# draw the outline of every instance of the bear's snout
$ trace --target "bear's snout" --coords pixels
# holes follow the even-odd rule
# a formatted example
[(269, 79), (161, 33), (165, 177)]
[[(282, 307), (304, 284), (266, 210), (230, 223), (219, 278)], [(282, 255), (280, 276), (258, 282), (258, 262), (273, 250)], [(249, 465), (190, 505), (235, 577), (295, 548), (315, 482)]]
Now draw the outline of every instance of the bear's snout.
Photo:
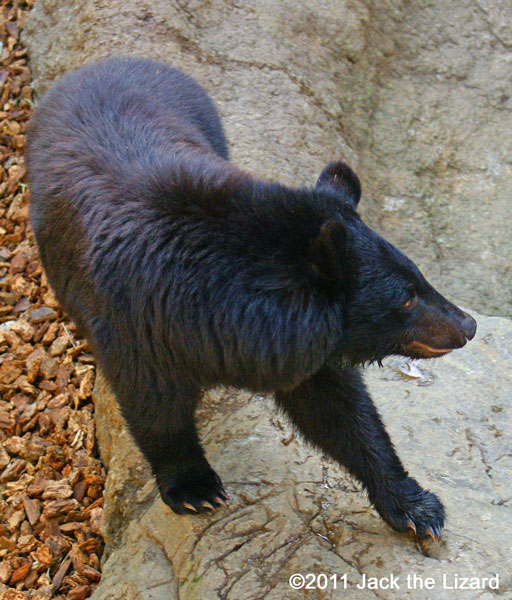
[(409, 339), (404, 348), (404, 354), (413, 358), (429, 358), (438, 357), (463, 347), (468, 341), (474, 338), (477, 326), (475, 320), (469, 315), (445, 299), (436, 292), (431, 298), (419, 302), (416, 319), (409, 332)]
[(454, 305), (445, 300), (446, 304), (443, 312), (445, 312), (444, 326), (447, 335), (451, 338), (452, 342), (451, 346), (453, 349), (463, 347), (468, 341), (473, 339), (475, 335), (477, 326), (476, 321), (471, 316)]
[(466, 338), (464, 343), (473, 339), (476, 333), (477, 325), (475, 319), (466, 313), (461, 311), (463, 315), (462, 319), (460, 321), (460, 329), (462, 333)]

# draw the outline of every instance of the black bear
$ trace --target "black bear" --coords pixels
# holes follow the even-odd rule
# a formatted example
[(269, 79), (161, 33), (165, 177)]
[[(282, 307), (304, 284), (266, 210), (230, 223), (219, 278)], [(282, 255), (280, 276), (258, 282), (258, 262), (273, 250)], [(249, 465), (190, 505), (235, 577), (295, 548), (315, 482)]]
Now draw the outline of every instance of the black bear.
[(436, 292), (410, 260), (362, 222), (356, 210), (361, 192), (359, 180), (349, 167), (337, 161), (326, 166), (313, 188), (292, 188), (255, 178), (231, 164), (221, 122), (211, 100), (189, 76), (156, 61), (131, 58), (113, 58), (85, 67), (61, 79), (40, 102), (29, 127), (27, 157), (31, 199), (30, 217), (46, 272), (59, 301), (89, 339), (102, 370), (112, 386), (134, 438), (151, 465), (164, 501), (177, 513), (209, 511), (227, 499), (220, 480), (206, 460), (195, 427), (194, 412), (203, 390), (220, 384), (274, 393), (276, 401), (305, 439), (350, 471), (364, 486), (373, 505), (387, 523), (397, 531), (413, 530), (418, 538), (439, 537), (444, 520), (444, 508), (434, 494), (424, 490), (405, 472), (363, 383), (357, 365), (396, 354), (412, 357), (437, 357), (462, 346), (475, 335), (475, 321)]

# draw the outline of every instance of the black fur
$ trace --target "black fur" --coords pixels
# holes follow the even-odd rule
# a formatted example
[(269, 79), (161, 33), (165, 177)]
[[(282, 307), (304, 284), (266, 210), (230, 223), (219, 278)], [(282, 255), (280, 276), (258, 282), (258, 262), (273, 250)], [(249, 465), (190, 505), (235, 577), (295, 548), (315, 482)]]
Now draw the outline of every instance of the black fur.
[(344, 466), (361, 481), (382, 517), (399, 532), (415, 525), (419, 537), (438, 533), (443, 524), (443, 509), (436, 497), (420, 488), (403, 469), (357, 369), (347, 367), (396, 353), (414, 357), (436, 356), (463, 345), (475, 332), (474, 320), (437, 294), (410, 260), (365, 225), (356, 211), (361, 191), (358, 177), (343, 163), (328, 164), (313, 189), (292, 189), (257, 179), (231, 165), (221, 123), (210, 99), (189, 77), (156, 61), (123, 58), (104, 61), (70, 74), (54, 86), (38, 106), (29, 128), (27, 159), (32, 200), (31, 220), (47, 274), (60, 302), (90, 340), (102, 369), (113, 387), (134, 438), (152, 466), (164, 501), (177, 512), (202, 511), (226, 498), (219, 478), (207, 463), (196, 432), (193, 415), (203, 390), (219, 384), (275, 392), (277, 404), (287, 413), (304, 438)]

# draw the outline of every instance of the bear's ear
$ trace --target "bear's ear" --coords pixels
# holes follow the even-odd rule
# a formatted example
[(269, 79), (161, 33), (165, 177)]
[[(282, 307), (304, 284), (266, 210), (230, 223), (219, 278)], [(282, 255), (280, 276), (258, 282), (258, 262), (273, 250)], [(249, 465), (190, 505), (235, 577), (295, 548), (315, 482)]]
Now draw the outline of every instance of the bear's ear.
[(345, 226), (342, 222), (331, 220), (327, 220), (322, 225), (318, 236), (312, 240), (310, 248), (310, 257), (313, 268), (316, 274), (326, 283), (334, 285), (341, 283), (343, 279), (343, 271), (342, 264), (346, 249), (347, 239), (347, 231)]
[(361, 196), (361, 185), (358, 177), (350, 167), (341, 161), (329, 163), (322, 171), (317, 181), (316, 185), (316, 189), (329, 188), (343, 195), (344, 199), (352, 204), (356, 209)]

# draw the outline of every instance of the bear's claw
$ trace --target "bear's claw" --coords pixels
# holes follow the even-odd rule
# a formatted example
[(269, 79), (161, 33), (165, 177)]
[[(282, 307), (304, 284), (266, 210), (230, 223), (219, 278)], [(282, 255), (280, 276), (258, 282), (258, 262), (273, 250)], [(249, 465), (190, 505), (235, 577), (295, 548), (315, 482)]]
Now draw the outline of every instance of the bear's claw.
[(401, 532), (412, 531), (415, 539), (421, 541), (428, 537), (435, 541), (441, 540), (441, 531), (444, 524), (444, 510), (443, 506), (436, 496), (430, 492), (421, 488), (414, 479), (408, 477), (403, 480), (389, 493), (381, 496), (375, 504), (375, 506), (382, 517), (394, 530)]
[(195, 514), (213, 511), (221, 505), (226, 505), (224, 501), (227, 497), (219, 477), (210, 467), (199, 466), (180, 473), (175, 474), (167, 478), (161, 478), (158, 482), (163, 500), (176, 514)]
[(416, 531), (416, 527), (413, 521), (411, 520), (410, 519), (407, 523), (407, 528), (409, 528), (416, 536), (417, 529)]

